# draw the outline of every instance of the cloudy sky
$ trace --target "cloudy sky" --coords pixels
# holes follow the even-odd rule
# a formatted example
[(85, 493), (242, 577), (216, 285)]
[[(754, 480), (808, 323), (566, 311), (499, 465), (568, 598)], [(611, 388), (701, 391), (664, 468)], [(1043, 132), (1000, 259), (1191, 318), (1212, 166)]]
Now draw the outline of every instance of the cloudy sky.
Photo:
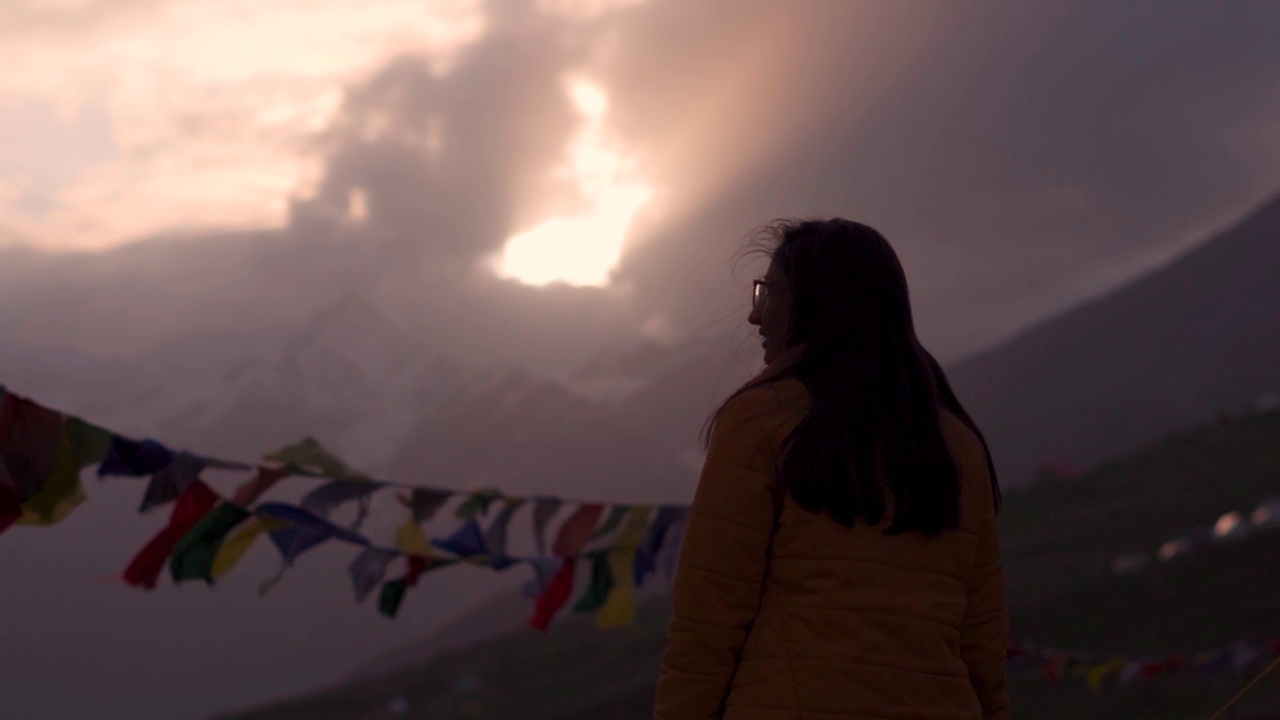
[[(616, 336), (676, 337), (741, 309), (745, 277), (730, 264), (745, 232), (776, 215), (841, 214), (876, 225), (896, 244), (909, 269), (923, 333), (944, 357), (971, 352), (1049, 313), (1131, 277), (1237, 218), (1280, 187), (1280, 50), (1273, 41), (1280, 7), (1269, 2), (1005, 2), (737, 1), (731, 5), (664, 0), (323, 0), (5, 0), (0, 18), (0, 243), (56, 253), (104, 252), (151, 237), (195, 237), (207, 244), (286, 236), (319, 245), (319, 236), (359, 245), (385, 273), (424, 266), (448, 269), (448, 302), (464, 297), (489, 309), (482, 333), (503, 337), (504, 318), (523, 327), (561, 328), (581, 315), (615, 323)], [(568, 285), (530, 294), (556, 279)]]

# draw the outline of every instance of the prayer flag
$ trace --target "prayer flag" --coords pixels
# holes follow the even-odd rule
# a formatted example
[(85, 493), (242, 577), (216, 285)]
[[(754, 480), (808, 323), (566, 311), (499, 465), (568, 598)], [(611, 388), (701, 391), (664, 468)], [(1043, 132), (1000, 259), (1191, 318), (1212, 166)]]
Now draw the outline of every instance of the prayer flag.
[(476, 520), (468, 520), (460, 528), (447, 538), (435, 539), (431, 542), (437, 547), (462, 558), (468, 558), (486, 555), (488, 551), (485, 547), (483, 534)]
[(525, 598), (532, 599), (536, 598), (543, 593), (553, 577), (561, 565), (560, 559), (540, 557), (526, 561), (534, 569), (534, 577), (524, 584), (522, 588), (522, 593)]
[(193, 579), (202, 579), (211, 585), (214, 581), (213, 566), (221, 546), (231, 531), (250, 516), (250, 511), (230, 503), (222, 502), (200, 520), (190, 532), (183, 536), (175, 546), (170, 561), (170, 572), (175, 583)]
[(508, 537), (508, 526), (515, 512), (524, 504), (524, 500), (509, 498), (485, 532), (483, 539), (486, 550), (492, 559), (494, 568), (500, 570), (506, 568), (512, 563), (507, 551)]
[(177, 543), (211, 510), (218, 501), (216, 494), (202, 482), (196, 480), (177, 501), (167, 525), (131, 560), (124, 573), (124, 579), (127, 583), (149, 590), (154, 589), (165, 564)]
[(670, 506), (664, 506), (659, 509), (650, 528), (648, 533), (637, 549), (634, 572), (634, 580), (637, 587), (641, 585), (647, 575), (653, 571), (656, 565), (657, 556), (672, 525), (682, 518), (687, 514), (686, 510)]
[(362, 603), (367, 596), (384, 580), (389, 564), (400, 554), (391, 550), (373, 547), (366, 547), (347, 568), (351, 577), (357, 603)]
[(151, 475), (166, 467), (173, 460), (173, 453), (159, 442), (148, 439), (136, 441), (113, 434), (109, 451), (97, 470), (97, 474), (100, 478), (110, 476), (126, 476), (139, 477)]
[(80, 475), (83, 468), (99, 463), (105, 456), (109, 448), (111, 437), (109, 432), (68, 415), (63, 423), (58, 453), (53, 469), (43, 487), (23, 504), (23, 515), (19, 523), (25, 525), (52, 525), (63, 519), (85, 499)]
[(6, 485), (0, 485), (0, 534), (22, 517), (23, 511), (21, 500), (13, 489)]
[(342, 505), (352, 501), (358, 502), (357, 516), (351, 526), (351, 530), (358, 530), (367, 516), (370, 495), (382, 487), (383, 483), (360, 479), (339, 479), (332, 480), (307, 494), (300, 502), (302, 508), (322, 517), (328, 517), (331, 512)]
[(63, 416), (24, 398), (6, 392), (0, 399), (0, 464), (5, 468), (0, 478), (20, 500), (24, 501), (36, 495), (53, 471), (61, 441)]
[(275, 468), (259, 467), (253, 477), (237, 487), (232, 500), (233, 504), (246, 508), (251, 508), (263, 494), (281, 480), (290, 475), (291, 471), (287, 468)]
[(534, 612), (527, 623), (535, 629), (545, 632), (554, 616), (567, 601), (572, 592), (576, 562), (576, 557), (570, 556), (562, 559), (560, 568), (547, 584), (541, 595), (536, 599)]
[(553, 545), (552, 552), (555, 556), (566, 557), (576, 554), (586, 543), (591, 537), (601, 514), (603, 510), (603, 506), (599, 504), (584, 504), (579, 507), (561, 526)]
[(594, 541), (604, 537), (617, 528), (623, 519), (627, 514), (630, 509), (626, 506), (618, 505), (620, 506), (613, 506), (604, 524), (591, 536), (590, 541)]
[(368, 540), (358, 534), (340, 527), (301, 508), (280, 503), (267, 503), (257, 507), (257, 513), (263, 517), (283, 521), (286, 525), (277, 529), (269, 529), (269, 536), (280, 552), (287, 566), (292, 563), (295, 559), (313, 547), (332, 538), (336, 538), (360, 545), (369, 545)]
[(563, 501), (557, 498), (544, 498), (535, 499), (533, 515), (533, 524), (536, 549), (539, 556), (545, 556), (545, 531), (548, 523), (562, 505)]
[(370, 479), (362, 473), (351, 468), (335, 455), (325, 448), (315, 439), (309, 437), (263, 456), (268, 460), (293, 466), (301, 472), (336, 479)]
[(395, 545), (403, 554), (425, 557), (432, 557), (436, 554), (434, 549), (423, 534), (419, 526), (413, 519), (409, 519), (396, 530), (395, 537)]
[(634, 595), (631, 583), (625, 581), (633, 572), (637, 546), (645, 531), (652, 508), (642, 506), (630, 508), (623, 526), (615, 540), (613, 548), (609, 556), (611, 574), (614, 581), (612, 589), (606, 601), (597, 614), (597, 626), (604, 628), (633, 623), (635, 618)]
[(425, 488), (415, 488), (409, 496), (402, 494), (398, 495), (400, 502), (411, 509), (414, 521), (420, 523), (431, 519), (450, 498), (450, 493), (443, 491)]
[(455, 512), (456, 518), (464, 520), (470, 520), (478, 514), (482, 515), (486, 514), (491, 504), (501, 496), (497, 490), (491, 489), (482, 489), (468, 496), (459, 506)]
[(606, 602), (614, 585), (614, 580), (608, 552), (596, 552), (590, 556), (592, 564), (590, 584), (587, 589), (574, 608), (574, 612), (587, 612), (600, 609)]
[(215, 581), (227, 575), (246, 553), (253, 544), (267, 529), (262, 520), (254, 516), (222, 543), (212, 562), (211, 575)]

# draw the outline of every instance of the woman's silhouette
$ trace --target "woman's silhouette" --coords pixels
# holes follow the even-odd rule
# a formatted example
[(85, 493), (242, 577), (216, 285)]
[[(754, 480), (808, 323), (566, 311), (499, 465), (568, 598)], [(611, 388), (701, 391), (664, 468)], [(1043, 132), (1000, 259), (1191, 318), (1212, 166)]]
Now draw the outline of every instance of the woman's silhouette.
[(952, 391), (942, 370), (916, 338), (904, 272), (886, 238), (869, 226), (842, 219), (773, 223), (766, 232), (774, 247), (767, 275), (755, 282), (750, 320), (764, 338), (765, 370), (732, 395), (711, 418), (705, 438), (709, 446), (680, 557), (674, 592), (674, 610), (657, 693), (655, 717), (661, 720), (907, 719), (968, 720), (1009, 717), (1005, 681), (1008, 623), (995, 521), (1001, 498), (986, 443)]

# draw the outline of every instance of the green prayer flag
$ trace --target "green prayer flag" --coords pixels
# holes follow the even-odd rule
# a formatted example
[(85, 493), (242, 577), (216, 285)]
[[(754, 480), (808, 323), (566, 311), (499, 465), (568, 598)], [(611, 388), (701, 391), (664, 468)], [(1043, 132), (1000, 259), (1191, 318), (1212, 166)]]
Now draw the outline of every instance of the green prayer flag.
[(456, 517), (463, 520), (470, 520), (478, 514), (485, 514), (491, 504), (502, 495), (496, 490), (484, 489), (469, 496), (457, 509), (455, 513)]
[(403, 578), (384, 583), (379, 600), (379, 611), (384, 615), (390, 618), (394, 618), (406, 593), (406, 582)]
[(308, 437), (298, 442), (275, 451), (264, 456), (266, 460), (282, 463), (307, 472), (334, 479), (370, 479), (366, 475), (350, 467), (334, 454), (325, 448), (315, 439)]
[(614, 586), (614, 580), (608, 551), (592, 553), (591, 581), (589, 586), (574, 608), (574, 612), (579, 613), (592, 611), (601, 608), (608, 598)]
[(175, 546), (170, 559), (170, 572), (176, 584), (186, 580), (202, 579), (211, 585), (214, 581), (214, 562), (224, 541), (232, 529), (248, 518), (251, 513), (245, 509), (223, 501), (202, 518)]
[(85, 422), (73, 416), (67, 416), (62, 425), (57, 454), (54, 465), (47, 479), (38, 492), (23, 503), (23, 515), (18, 522), (24, 525), (52, 525), (63, 519), (85, 499), (80, 475), (83, 468), (100, 462), (108, 453), (112, 438), (108, 431)]
[(592, 535), (588, 542), (602, 538), (616, 529), (630, 510), (630, 507), (619, 505), (612, 508), (603, 526)]

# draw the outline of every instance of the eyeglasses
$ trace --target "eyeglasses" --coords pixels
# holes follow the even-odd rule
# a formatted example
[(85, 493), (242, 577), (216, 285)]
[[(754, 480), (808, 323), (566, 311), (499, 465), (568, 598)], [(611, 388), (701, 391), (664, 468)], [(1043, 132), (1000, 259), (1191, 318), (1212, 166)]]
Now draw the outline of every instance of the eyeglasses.
[(769, 296), (771, 290), (784, 291), (788, 288), (780, 286), (775, 286), (768, 282), (762, 279), (757, 279), (753, 281), (752, 300), (752, 310), (758, 312), (762, 310)]

